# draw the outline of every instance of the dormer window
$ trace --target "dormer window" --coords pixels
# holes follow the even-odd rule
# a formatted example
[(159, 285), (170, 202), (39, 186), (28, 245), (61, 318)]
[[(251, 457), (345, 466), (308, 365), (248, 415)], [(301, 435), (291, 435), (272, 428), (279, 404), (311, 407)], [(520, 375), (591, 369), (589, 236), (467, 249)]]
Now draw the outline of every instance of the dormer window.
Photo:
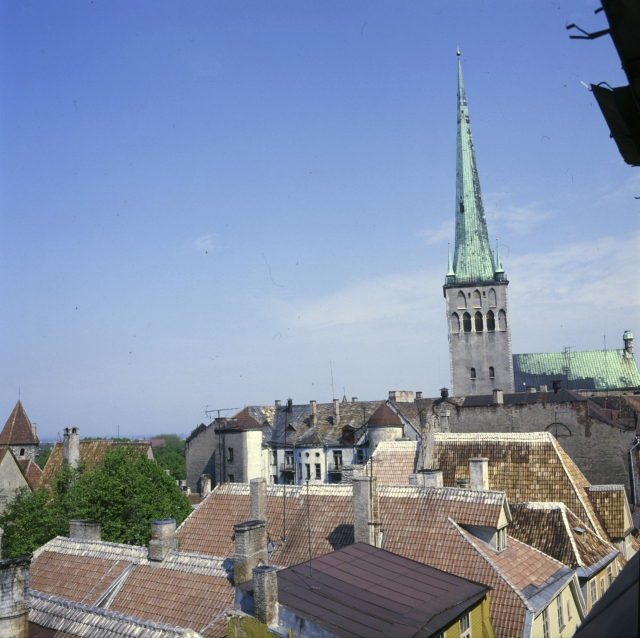
[(496, 545), (495, 550), (500, 551), (506, 549), (507, 545), (506, 526), (501, 529), (497, 530), (495, 544)]

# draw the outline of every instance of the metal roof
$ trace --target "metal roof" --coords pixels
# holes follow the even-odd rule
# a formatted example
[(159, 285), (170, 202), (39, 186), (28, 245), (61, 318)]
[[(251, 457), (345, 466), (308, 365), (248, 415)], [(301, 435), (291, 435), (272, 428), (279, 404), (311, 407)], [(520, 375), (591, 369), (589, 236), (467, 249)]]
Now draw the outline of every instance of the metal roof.
[(553, 380), (560, 380), (564, 389), (581, 391), (598, 390), (631, 390), (640, 387), (640, 373), (633, 355), (622, 349), (617, 350), (595, 350), (563, 352), (518, 354), (513, 355), (514, 381), (516, 388), (545, 385), (551, 390)]
[(359, 636), (397, 637), (432, 636), (475, 605), (489, 591), (488, 587), (363, 543), (356, 543), (316, 559), (279, 571), (277, 575), (279, 604), (337, 636), (347, 638)]

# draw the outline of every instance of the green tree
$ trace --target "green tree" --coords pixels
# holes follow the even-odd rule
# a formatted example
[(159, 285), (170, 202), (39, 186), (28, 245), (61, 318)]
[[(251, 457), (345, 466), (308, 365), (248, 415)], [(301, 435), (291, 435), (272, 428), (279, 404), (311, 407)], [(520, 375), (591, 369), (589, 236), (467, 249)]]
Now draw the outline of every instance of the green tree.
[(92, 519), (102, 521), (102, 540), (139, 545), (147, 545), (151, 537), (150, 522), (158, 518), (174, 518), (179, 525), (192, 510), (189, 501), (162, 468), (132, 447), (118, 446), (107, 450), (104, 459), (90, 473), (82, 463), (76, 470), (65, 464), (56, 477), (52, 490), (41, 489), (29, 494), (25, 487), (8, 506), (0, 519), (0, 527), (4, 529), (2, 557), (11, 557), (28, 554), (58, 535), (68, 535), (69, 519)]
[(41, 469), (45, 469), (44, 468), (53, 448), (53, 443), (50, 442), (40, 443), (40, 450), (38, 460), (38, 465)]
[(182, 480), (186, 479), (185, 440), (174, 434), (158, 434), (152, 438), (165, 440), (165, 445), (157, 447), (153, 449), (155, 459), (161, 468), (170, 470), (172, 479)]

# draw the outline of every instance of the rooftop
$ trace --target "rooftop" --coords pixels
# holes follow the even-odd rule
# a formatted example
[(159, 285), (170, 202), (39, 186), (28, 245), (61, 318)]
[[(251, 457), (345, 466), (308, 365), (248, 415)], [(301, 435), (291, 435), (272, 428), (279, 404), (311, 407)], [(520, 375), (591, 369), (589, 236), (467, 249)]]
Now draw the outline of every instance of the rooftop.
[(32, 425), (28, 417), (20, 400), (16, 404), (4, 427), (0, 433), (0, 445), (39, 445), (39, 438), (33, 433)]

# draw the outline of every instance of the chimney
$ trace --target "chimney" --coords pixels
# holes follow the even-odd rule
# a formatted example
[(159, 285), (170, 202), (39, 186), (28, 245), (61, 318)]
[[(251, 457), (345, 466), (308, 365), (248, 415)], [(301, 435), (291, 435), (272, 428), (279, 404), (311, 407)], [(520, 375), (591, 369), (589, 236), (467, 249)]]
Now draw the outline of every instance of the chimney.
[(31, 423), (31, 427), (33, 436), (37, 438), (37, 423)]
[(433, 424), (428, 421), (422, 431), (421, 442), (422, 470), (430, 470), (434, 469), (434, 439)]
[(186, 486), (185, 491), (185, 495), (189, 496), (191, 494), (191, 490), (190, 486)]
[(423, 487), (443, 487), (443, 478), (441, 470), (421, 470), (417, 475), (417, 484)]
[(177, 549), (177, 539), (175, 538), (176, 526), (176, 520), (169, 518), (167, 519), (158, 519), (151, 522), (152, 539), (149, 544), (149, 557), (151, 561), (160, 562), (164, 560), (169, 552), (173, 549)]
[(69, 538), (75, 540), (84, 540), (101, 541), (101, 521), (78, 519), (69, 521)]
[(253, 581), (254, 603), (254, 611), (256, 619), (260, 622), (270, 626), (278, 625), (278, 598), (277, 567), (266, 565), (260, 565), (252, 569)]
[(276, 408), (281, 406), (281, 400), (275, 400), (275, 406)]
[(74, 427), (68, 427), (64, 429), (63, 444), (63, 454), (64, 460), (71, 466), (75, 468), (77, 467), (80, 459), (80, 450), (79, 429)]
[(450, 432), (450, 410), (442, 410), (439, 414), (439, 423), (441, 432)]
[(358, 402), (358, 398), (356, 397), (352, 397), (352, 403), (356, 403)]
[(562, 382), (560, 381), (562, 380), (554, 380), (552, 383), (554, 393), (556, 394), (560, 391)]
[(234, 565), (234, 581), (236, 585), (252, 579), (253, 574), (253, 568), (268, 562), (267, 536), (266, 522), (263, 520), (252, 520), (238, 525), (234, 525), (235, 546)]
[(292, 413), (293, 409), (293, 402), (291, 398), (290, 397), (287, 401), (287, 411), (288, 413)]
[(502, 405), (504, 402), (504, 395), (503, 390), (499, 389), (493, 389), (493, 403), (498, 405)]
[(166, 475), (169, 476), (170, 476), (170, 469), (166, 469), (164, 470)]
[(16, 558), (0, 560), (0, 636), (10, 638), (28, 638), (29, 632), (29, 621), (28, 617), (29, 609), (28, 603), (30, 556), (22, 556)]
[(629, 354), (633, 355), (634, 351), (633, 344), (633, 336), (631, 331), (628, 330), (623, 333), (624, 349)]
[(419, 485), (418, 478), (418, 474), (409, 474), (408, 478), (409, 480), (409, 485), (413, 485), (415, 486)]
[(315, 400), (311, 400), (310, 403), (310, 427), (315, 427), (317, 424), (317, 404)]
[(465, 478), (460, 478), (455, 480), (456, 486), (456, 488), (465, 489), (469, 489), (470, 487), (470, 480)]
[(540, 392), (547, 392), (547, 385), (545, 384), (541, 385), (540, 386)]
[(533, 386), (527, 386), (526, 388), (526, 392), (529, 393), (536, 393), (537, 391), (535, 387)]
[(267, 484), (265, 478), (256, 478), (250, 480), (250, 514), (251, 520), (255, 520), (266, 521), (267, 517), (266, 512), (266, 490)]
[(442, 401), (443, 400), (445, 400), (448, 398), (449, 394), (449, 390), (446, 388), (442, 388), (440, 392)]
[(423, 394), (422, 391), (416, 391), (415, 396), (416, 400), (422, 399), (423, 398)]
[(352, 484), (353, 488), (354, 530), (354, 542), (363, 542), (375, 546), (379, 546), (379, 528), (380, 524), (377, 491), (377, 480), (375, 477), (361, 476), (354, 476)]
[(211, 491), (211, 476), (208, 474), (201, 474), (201, 493), (202, 497), (206, 497)]
[(335, 426), (339, 424), (340, 420), (340, 403), (338, 399), (334, 399), (333, 402), (333, 425)]
[(470, 480), (470, 488), (477, 491), (490, 489), (489, 484), (488, 468), (489, 460), (488, 458), (469, 458)]

